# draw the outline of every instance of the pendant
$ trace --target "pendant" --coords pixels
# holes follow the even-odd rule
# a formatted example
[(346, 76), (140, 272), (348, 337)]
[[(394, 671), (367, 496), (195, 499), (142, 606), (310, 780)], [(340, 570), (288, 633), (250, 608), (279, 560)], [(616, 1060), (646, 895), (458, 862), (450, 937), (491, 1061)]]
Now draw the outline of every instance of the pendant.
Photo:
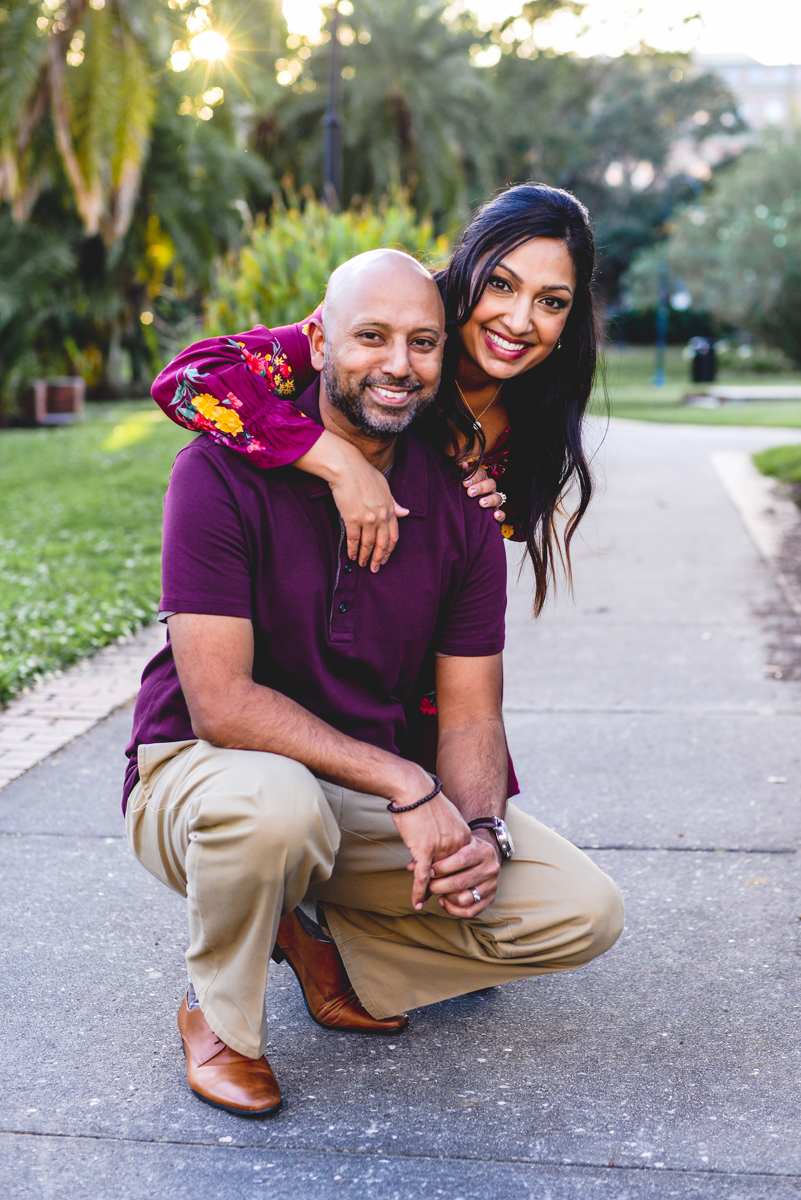
[(482, 427), (480, 421), (474, 421), (473, 423), (473, 427), (476, 432), (482, 431)]

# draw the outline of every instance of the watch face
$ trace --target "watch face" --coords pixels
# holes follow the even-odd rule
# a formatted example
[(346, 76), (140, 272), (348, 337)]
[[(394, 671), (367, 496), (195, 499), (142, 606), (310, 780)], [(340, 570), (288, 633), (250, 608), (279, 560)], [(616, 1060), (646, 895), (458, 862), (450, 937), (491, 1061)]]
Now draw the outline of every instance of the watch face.
[(510, 833), (504, 821), (498, 819), (494, 830), (502, 856), (505, 861), (512, 858), (514, 851), (514, 844)]
[(502, 861), (508, 861), (514, 855), (514, 843), (510, 832), (504, 821), (498, 817), (492, 817), (478, 818), (468, 824), (471, 829), (482, 828), (492, 832), (496, 840), (501, 856)]

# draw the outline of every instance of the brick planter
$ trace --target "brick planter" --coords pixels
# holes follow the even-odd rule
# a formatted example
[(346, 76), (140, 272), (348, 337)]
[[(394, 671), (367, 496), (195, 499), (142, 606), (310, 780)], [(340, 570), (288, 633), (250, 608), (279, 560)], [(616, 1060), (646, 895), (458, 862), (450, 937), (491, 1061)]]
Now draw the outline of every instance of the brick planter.
[(23, 412), (27, 421), (33, 424), (44, 425), (65, 424), (79, 419), (84, 409), (85, 391), (85, 381), (80, 377), (56, 377), (45, 380), (35, 380), (22, 400)]

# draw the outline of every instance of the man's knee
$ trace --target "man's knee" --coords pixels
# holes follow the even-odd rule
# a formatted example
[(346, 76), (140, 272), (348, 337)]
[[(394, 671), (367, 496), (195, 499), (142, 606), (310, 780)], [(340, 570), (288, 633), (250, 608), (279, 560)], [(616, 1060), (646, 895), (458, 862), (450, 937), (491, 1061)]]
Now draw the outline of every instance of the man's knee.
[(231, 751), (232, 759), (223, 763), (212, 787), (205, 791), (194, 831), (198, 834), (215, 829), (217, 836), (223, 836), (226, 825), (233, 840), (239, 843), (243, 859), (256, 868), (260, 864), (268, 871), (278, 861), (291, 867), (295, 859), (318, 847), (322, 853), (332, 836), (333, 818), (318, 780), (303, 764), (283, 756), (251, 751)]
[(585, 881), (581, 893), (581, 903), (574, 919), (583, 930), (583, 947), (575, 957), (578, 964), (586, 963), (608, 951), (618, 939), (624, 927), (624, 905), (620, 890), (610, 877), (596, 868)]

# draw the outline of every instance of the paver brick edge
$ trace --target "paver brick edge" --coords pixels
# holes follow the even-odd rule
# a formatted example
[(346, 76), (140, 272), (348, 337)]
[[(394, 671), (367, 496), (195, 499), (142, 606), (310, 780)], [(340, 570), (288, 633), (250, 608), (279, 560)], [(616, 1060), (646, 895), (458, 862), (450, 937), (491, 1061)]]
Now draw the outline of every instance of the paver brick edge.
[(0, 791), (25, 772), (90, 729), (118, 708), (134, 699), (139, 689), (142, 670), (157, 650), (165, 643), (164, 625), (153, 624), (124, 642), (111, 645), (56, 676), (44, 681), (15, 698), (0, 714)]

